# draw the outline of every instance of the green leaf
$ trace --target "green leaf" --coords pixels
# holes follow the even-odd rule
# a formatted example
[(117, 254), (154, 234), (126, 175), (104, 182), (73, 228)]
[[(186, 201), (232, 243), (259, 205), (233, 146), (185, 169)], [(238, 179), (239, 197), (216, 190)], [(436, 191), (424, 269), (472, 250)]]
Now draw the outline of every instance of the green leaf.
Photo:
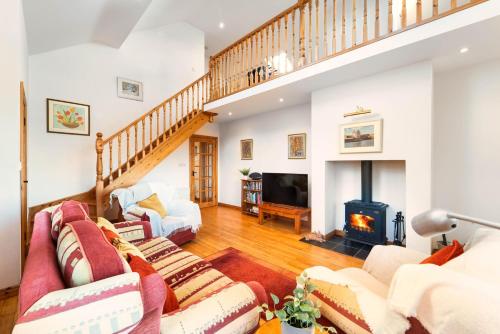
[(312, 306), (305, 303), (301, 303), (299, 307), (302, 312), (313, 312), (314, 310), (314, 308)]
[(282, 321), (285, 321), (287, 317), (287, 313), (283, 310), (279, 310), (275, 312), (277, 317)]
[(305, 283), (305, 279), (302, 277), (300, 276), (296, 278), (296, 281), (299, 286), (303, 286)]
[(270, 294), (274, 304), (278, 304), (279, 302), (279, 298), (274, 294), (272, 293)]
[(300, 288), (297, 288), (293, 290), (293, 293), (296, 298), (300, 299), (304, 297), (304, 289)]
[(269, 321), (273, 319), (274, 317), (274, 316), (273, 312), (272, 312), (268, 310), (265, 313), (265, 317), (267, 321)]

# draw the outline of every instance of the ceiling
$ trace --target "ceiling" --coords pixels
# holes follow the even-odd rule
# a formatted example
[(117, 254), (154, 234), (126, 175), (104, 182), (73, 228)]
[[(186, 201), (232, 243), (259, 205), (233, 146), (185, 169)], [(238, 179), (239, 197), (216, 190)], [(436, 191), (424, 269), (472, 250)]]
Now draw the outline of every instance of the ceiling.
[[(204, 32), (207, 49), (207, 55), (212, 55), (226, 47), (285, 9), (295, 4), (298, 0), (152, 0), (151, 4), (139, 21), (135, 29), (149, 29), (176, 22), (182, 21), (188, 23)], [(225, 23), (224, 29), (219, 28), (220, 21)]]
[(24, 12), (26, 24), (29, 54), (34, 54), (85, 43), (96, 42), (117, 48), (123, 43), (152, 0), (87, 0), (81, 1), (69, 0), (23, 0)]

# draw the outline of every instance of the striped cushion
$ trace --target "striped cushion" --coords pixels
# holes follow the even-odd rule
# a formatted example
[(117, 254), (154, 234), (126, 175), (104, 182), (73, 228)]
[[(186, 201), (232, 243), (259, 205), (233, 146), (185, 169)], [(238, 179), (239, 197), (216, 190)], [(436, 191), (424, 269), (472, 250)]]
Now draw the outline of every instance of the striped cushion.
[(182, 251), (178, 246), (169, 240), (163, 237), (159, 237), (135, 243), (139, 250), (143, 253), (146, 258), (146, 260), (152, 263), (163, 257)]
[(59, 236), (57, 243), (57, 253), (59, 265), (66, 286), (73, 287), (83, 285), (113, 276), (122, 274), (130, 271), (130, 267), (114, 246), (112, 246), (106, 238), (103, 232), (91, 221), (82, 220), (65, 224)]
[(113, 224), (119, 234), (126, 240), (130, 242), (139, 241), (152, 238), (152, 231), (150, 223), (146, 221), (133, 221), (129, 222), (124, 222)]
[(212, 268), (208, 268), (193, 276), (189, 279), (177, 285), (174, 290), (176, 296), (179, 303), (180, 307), (184, 307), (197, 301), (215, 291), (232, 283), (232, 280), (220, 272)]
[(184, 333), (221, 333), (242, 334), (253, 333), (259, 324), (258, 300), (250, 287), (243, 283), (231, 283), (231, 284), (214, 292), (210, 295), (186, 307), (179, 310), (162, 316), (161, 321), (161, 333), (169, 334)]
[(58, 290), (47, 294), (30, 307), (18, 320), (13, 332), (17, 334), (34, 333), (40, 334), (51, 333), (93, 333), (97, 334), (127, 332), (136, 327), (143, 317), (143, 304), (140, 289), (140, 278), (136, 272), (116, 276), (93, 283), (74, 288)]
[(52, 212), (52, 227), (51, 234), (53, 239), (56, 240), (58, 239), (60, 231), (64, 228), (64, 225), (70, 222), (81, 220), (91, 220), (88, 215), (89, 213), (88, 204), (82, 203), (75, 201), (71, 200), (69, 201), (65, 201)]

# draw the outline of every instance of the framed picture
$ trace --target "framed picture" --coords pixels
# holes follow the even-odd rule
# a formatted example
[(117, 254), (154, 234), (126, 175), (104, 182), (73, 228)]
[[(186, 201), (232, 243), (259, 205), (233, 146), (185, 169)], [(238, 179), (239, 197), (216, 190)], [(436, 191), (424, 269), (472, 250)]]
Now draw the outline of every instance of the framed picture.
[(90, 136), (90, 106), (84, 104), (52, 99), (47, 99), (47, 132), (52, 133), (57, 133)]
[(292, 134), (288, 135), (288, 159), (306, 159), (306, 133), (302, 133), (298, 134)]
[(377, 120), (375, 121), (370, 121), (357, 123), (345, 124), (340, 126), (340, 153), (363, 153), (382, 152), (382, 131), (383, 124), (382, 120)]
[(117, 91), (118, 97), (135, 100), (139, 101), (143, 101), (143, 84), (140, 82), (119, 77), (117, 79)]
[(245, 139), (240, 141), (240, 148), (241, 156), (241, 160), (253, 160), (253, 139)]

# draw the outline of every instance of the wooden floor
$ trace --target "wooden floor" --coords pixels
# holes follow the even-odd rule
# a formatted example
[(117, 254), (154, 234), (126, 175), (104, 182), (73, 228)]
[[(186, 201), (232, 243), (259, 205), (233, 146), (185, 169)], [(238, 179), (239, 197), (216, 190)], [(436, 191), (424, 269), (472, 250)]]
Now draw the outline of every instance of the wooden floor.
[[(292, 222), (283, 220), (266, 221), (265, 225), (258, 225), (256, 217), (241, 214), (239, 210), (225, 207), (202, 208), (203, 225), (195, 240), (181, 247), (201, 257), (205, 257), (224, 249), (232, 247), (279, 267), (289, 270), (298, 274), (306, 268), (318, 265), (325, 266), (335, 270), (347, 267), (359, 267), (363, 264), (362, 260), (310, 245), (300, 241), (302, 235), (295, 234)], [(0, 300), (0, 334), (10, 333), (16, 318), (17, 304), (17, 297)], [(304, 234), (308, 228), (307, 226), (303, 230)]]

